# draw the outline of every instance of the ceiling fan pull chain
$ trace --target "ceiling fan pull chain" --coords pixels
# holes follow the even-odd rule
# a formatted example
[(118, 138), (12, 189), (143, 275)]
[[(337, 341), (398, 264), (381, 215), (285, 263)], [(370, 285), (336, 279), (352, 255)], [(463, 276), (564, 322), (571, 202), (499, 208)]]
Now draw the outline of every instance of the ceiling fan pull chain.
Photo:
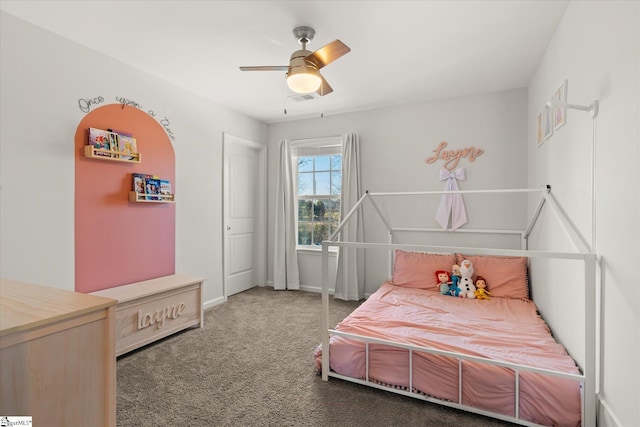
[(320, 92), (321, 112), (321, 113), (320, 117), (322, 118), (324, 117), (323, 108), (323, 99), (324, 85), (325, 84), (321, 83), (320, 90), (321, 94)]

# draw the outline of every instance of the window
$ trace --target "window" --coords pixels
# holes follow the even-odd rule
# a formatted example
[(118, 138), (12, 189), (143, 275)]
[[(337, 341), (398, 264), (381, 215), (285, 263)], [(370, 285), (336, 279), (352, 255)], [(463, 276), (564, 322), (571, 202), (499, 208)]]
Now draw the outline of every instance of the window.
[(297, 223), (298, 237), (297, 243), (299, 247), (310, 247), (319, 246), (323, 240), (328, 239), (338, 226), (340, 219), (340, 204), (342, 177), (342, 158), (340, 137), (293, 143), (294, 169), (297, 185), (298, 225)]

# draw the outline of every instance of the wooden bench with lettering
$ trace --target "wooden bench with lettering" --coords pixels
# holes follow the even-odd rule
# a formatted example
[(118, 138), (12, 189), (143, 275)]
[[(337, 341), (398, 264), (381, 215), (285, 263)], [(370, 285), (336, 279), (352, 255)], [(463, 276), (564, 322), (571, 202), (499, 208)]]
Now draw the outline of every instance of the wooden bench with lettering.
[(182, 330), (197, 325), (203, 328), (203, 309), (202, 296), (204, 279), (180, 274), (176, 274), (97, 291), (90, 294), (114, 299), (118, 301), (116, 309), (116, 357), (123, 354)]

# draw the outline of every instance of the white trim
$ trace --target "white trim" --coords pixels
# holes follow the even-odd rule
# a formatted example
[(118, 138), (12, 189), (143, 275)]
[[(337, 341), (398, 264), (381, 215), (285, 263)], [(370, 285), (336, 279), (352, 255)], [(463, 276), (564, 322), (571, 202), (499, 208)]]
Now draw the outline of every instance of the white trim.
[(318, 155), (341, 154), (342, 150), (342, 138), (338, 135), (333, 137), (325, 137), (302, 140), (292, 140), (291, 145), (292, 155), (296, 157)]
[[(258, 155), (258, 187), (258, 202), (257, 211), (267, 212), (267, 157), (267, 146), (247, 139), (241, 138), (231, 134), (223, 132), (223, 145), (222, 166), (224, 171), (225, 153), (225, 144), (236, 144), (245, 146), (256, 150)], [(267, 274), (267, 215), (257, 215), (257, 243), (258, 251), (256, 270), (256, 281), (258, 285), (266, 282)], [(225, 216), (224, 206), (221, 206), (222, 210), (223, 226), (222, 232), (223, 238), (222, 246), (223, 260), (223, 291), (225, 302), (227, 297), (226, 282), (226, 276), (224, 271), (225, 261), (224, 262), (226, 239), (227, 234), (225, 230), (227, 219)], [(225, 185), (223, 178), (223, 200), (224, 198)]]
[(310, 147), (328, 145), (342, 145), (342, 136), (338, 135), (330, 136), (312, 138), (300, 139), (292, 139), (291, 141), (292, 147)]
[(203, 302), (203, 310), (207, 310), (224, 303), (227, 301), (227, 298), (223, 296), (223, 297), (214, 298), (214, 299)]
[[(597, 398), (600, 404), (606, 413), (605, 415), (601, 413), (599, 417), (599, 421), (605, 416), (615, 424), (615, 426), (609, 426), (612, 427), (623, 427), (623, 425), (620, 421), (604, 398), (598, 393)], [(608, 425), (607, 423), (603, 423), (604, 426)]]
[[(292, 164), (292, 168), (295, 172), (293, 178), (295, 190), (296, 202), (300, 200), (325, 199), (341, 199), (341, 194), (316, 194), (314, 189), (314, 194), (304, 195), (298, 195), (298, 178), (300, 173), (297, 166), (295, 159), (299, 157), (342, 154), (342, 136), (329, 136), (325, 137), (291, 140)], [(312, 245), (299, 245), (296, 237), (296, 250), (300, 253), (308, 251), (321, 250), (320, 246)], [(299, 219), (298, 214), (296, 214), (296, 236), (298, 236), (298, 227)], [(315, 175), (315, 168), (312, 173)]]
[[(305, 255), (322, 256), (322, 246), (298, 246), (296, 250), (299, 255)], [(329, 248), (329, 257), (336, 257), (338, 252), (337, 248)]]
[[(313, 293), (321, 294), (322, 292), (322, 287), (314, 286), (307, 286), (301, 285), (300, 287), (300, 291), (303, 291)], [(333, 295), (336, 289), (330, 288), (328, 290), (329, 295)]]

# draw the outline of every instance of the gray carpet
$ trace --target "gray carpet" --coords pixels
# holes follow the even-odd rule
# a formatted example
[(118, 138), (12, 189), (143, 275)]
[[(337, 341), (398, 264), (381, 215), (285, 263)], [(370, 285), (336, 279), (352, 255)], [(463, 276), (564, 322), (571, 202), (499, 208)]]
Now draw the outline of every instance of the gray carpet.
[[(145, 426), (404, 426), (504, 426), (508, 423), (336, 379), (325, 382), (314, 373), (312, 354), (320, 339), (320, 294), (291, 291), (275, 291), (271, 288), (255, 288), (230, 297), (227, 302), (206, 311), (204, 328), (192, 328), (120, 357), (117, 362), (117, 425), (122, 427)], [(358, 303), (332, 300), (330, 314), (332, 327), (356, 307)]]

